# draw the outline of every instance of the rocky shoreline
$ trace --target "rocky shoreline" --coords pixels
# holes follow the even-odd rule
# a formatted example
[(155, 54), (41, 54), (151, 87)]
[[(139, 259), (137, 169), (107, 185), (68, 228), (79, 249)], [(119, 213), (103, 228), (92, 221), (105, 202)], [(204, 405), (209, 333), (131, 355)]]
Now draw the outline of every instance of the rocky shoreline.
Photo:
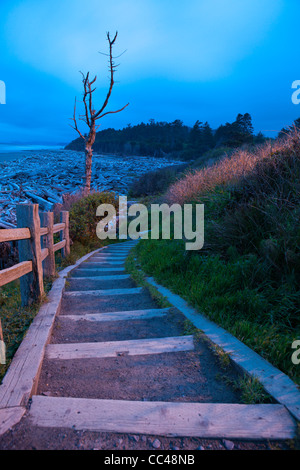
[[(39, 203), (43, 211), (51, 210), (55, 203), (62, 203), (62, 195), (67, 194), (73, 194), (80, 191), (84, 184), (84, 153), (70, 150), (41, 150), (37, 151), (26, 151), (16, 160), (5, 161), (0, 163), (0, 228), (10, 228), (16, 226), (16, 203)], [(144, 157), (136, 156), (126, 157), (110, 155), (95, 155), (93, 156), (92, 175), (92, 189), (100, 191), (113, 191), (117, 194), (125, 195), (135, 179), (148, 172), (156, 169), (181, 163), (167, 158)]]

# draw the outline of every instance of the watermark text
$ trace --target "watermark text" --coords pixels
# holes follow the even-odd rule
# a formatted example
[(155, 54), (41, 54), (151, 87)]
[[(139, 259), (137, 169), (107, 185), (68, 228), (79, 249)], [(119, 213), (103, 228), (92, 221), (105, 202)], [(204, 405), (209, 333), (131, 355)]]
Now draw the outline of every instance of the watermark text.
[(292, 355), (291, 359), (293, 364), (296, 365), (300, 364), (300, 340), (294, 340), (292, 344), (291, 348), (296, 350), (295, 351)]
[(293, 104), (298, 105), (300, 102), (300, 80), (294, 80), (292, 84), (292, 89), (296, 89), (292, 94), (292, 98), (291, 96), (292, 102)]
[(6, 104), (6, 86), (4, 81), (0, 80), (0, 104)]
[(3, 340), (0, 340), (0, 365), (2, 365), (6, 364), (6, 348), (5, 344)]
[(151, 204), (149, 208), (142, 204), (137, 203), (127, 206), (127, 196), (119, 196), (119, 212), (118, 217), (114, 206), (110, 204), (102, 204), (97, 207), (96, 215), (102, 218), (97, 225), (96, 229), (96, 233), (99, 239), (125, 239), (129, 238), (133, 240), (142, 239), (180, 239), (186, 241), (185, 246), (186, 250), (200, 250), (204, 244), (204, 204), (184, 204), (183, 207), (178, 204)]

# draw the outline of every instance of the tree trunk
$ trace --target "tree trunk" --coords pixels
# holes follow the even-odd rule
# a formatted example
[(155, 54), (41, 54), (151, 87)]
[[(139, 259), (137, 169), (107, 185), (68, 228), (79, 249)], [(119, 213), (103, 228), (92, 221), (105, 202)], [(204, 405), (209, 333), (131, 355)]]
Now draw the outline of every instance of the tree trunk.
[(85, 184), (84, 195), (88, 195), (90, 192), (91, 185), (92, 165), (92, 158), (93, 152), (92, 147), (94, 143), (96, 136), (95, 123), (92, 123), (87, 141), (86, 140), (85, 151), (85, 168), (86, 180)]
[(87, 144), (85, 150), (85, 171), (86, 179), (85, 183), (84, 194), (87, 195), (90, 193), (91, 180), (92, 168), (92, 148), (91, 146)]

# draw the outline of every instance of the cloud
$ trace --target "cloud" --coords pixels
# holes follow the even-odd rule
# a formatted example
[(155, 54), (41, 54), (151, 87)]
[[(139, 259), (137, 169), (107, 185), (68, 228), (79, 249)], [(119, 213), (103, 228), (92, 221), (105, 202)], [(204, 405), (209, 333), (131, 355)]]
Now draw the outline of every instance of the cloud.
[(256, 129), (279, 129), (299, 116), (298, 107), (291, 103), (291, 83), (298, 78), (296, 34), (300, 0), (189, 0), (185, 2), (177, 0), (90, 0), (84, 3), (80, 0), (0, 0), (1, 80), (5, 81), (7, 88), (7, 105), (0, 105), (0, 140), (37, 139), (69, 140), (77, 136), (69, 125), (76, 94), (79, 102), (82, 91), (80, 70), (98, 75), (95, 107), (106, 97), (108, 81), (107, 58), (97, 51), (107, 52), (106, 32), (118, 30), (119, 35), (115, 50), (116, 56), (127, 49), (126, 53), (117, 60), (121, 63), (116, 75), (116, 84), (109, 105), (109, 109), (117, 109), (129, 101), (131, 105), (121, 114), (109, 116), (101, 123), (103, 127), (121, 127), (150, 119), (165, 120), (183, 119), (190, 126), (197, 120), (208, 120), (214, 128), (224, 122), (234, 120), (237, 112), (251, 112)]
[(267, 34), (281, 10), (282, 0), (198, 0), (191, 0), (184, 2), (151, 0), (115, 0), (111, 2), (99, 0), (90, 0), (83, 5), (81, 0), (22, 0), (11, 10), (6, 23), (6, 38), (12, 51), (17, 58), (37, 69), (48, 73), (76, 87), (80, 84), (79, 70), (98, 72), (106, 79), (106, 58), (98, 54), (98, 50), (107, 52), (106, 31), (120, 31), (115, 54), (127, 49), (126, 54), (120, 58), (122, 65), (118, 72), (118, 78), (124, 82), (131, 82), (148, 77), (163, 78), (188, 81), (203, 81), (221, 78), (231, 73), (239, 61), (251, 54)]
[(112, 35), (118, 29), (120, 33), (118, 42), (115, 48), (116, 55), (128, 47), (130, 52), (126, 57), (127, 62), (135, 63), (135, 71), (138, 67), (135, 57), (139, 57), (148, 46), (148, 42), (151, 38), (150, 26), (145, 28), (150, 15), (147, 6), (147, 2), (143, 2), (143, 6), (138, 2), (127, 0), (117, 0), (112, 3), (104, 2), (97, 0), (91, 0), (83, 6), (81, 0), (66, 0), (62, 2), (58, 0), (28, 0), (20, 3), (9, 13), (6, 25), (6, 38), (11, 50), (15, 54), (16, 58), (38, 69), (58, 77), (72, 84), (78, 83), (79, 70), (85, 71), (89, 70), (93, 73), (106, 68), (106, 58), (100, 55), (98, 51), (107, 52), (106, 32), (110, 31)]

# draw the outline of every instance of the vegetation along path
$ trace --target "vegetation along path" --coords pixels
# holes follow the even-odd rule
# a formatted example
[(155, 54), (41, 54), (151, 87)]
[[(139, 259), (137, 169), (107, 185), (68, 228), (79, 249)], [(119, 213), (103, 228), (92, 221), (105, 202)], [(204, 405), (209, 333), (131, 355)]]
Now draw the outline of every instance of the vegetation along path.
[(125, 269), (125, 260), (135, 241), (113, 244), (97, 251), (70, 271), (63, 294), (61, 306), (55, 320), (50, 341), (46, 347), (37, 385), (21, 421), (0, 436), (0, 448), (5, 449), (196, 449), (261, 449), (286, 446), (295, 436), (295, 422), (284, 406), (269, 399), (268, 403), (250, 404), (245, 402), (241, 387), (235, 386), (242, 381), (237, 371), (218, 356), (204, 336), (194, 329), (181, 312), (173, 307), (161, 306), (145, 287), (137, 287)]

